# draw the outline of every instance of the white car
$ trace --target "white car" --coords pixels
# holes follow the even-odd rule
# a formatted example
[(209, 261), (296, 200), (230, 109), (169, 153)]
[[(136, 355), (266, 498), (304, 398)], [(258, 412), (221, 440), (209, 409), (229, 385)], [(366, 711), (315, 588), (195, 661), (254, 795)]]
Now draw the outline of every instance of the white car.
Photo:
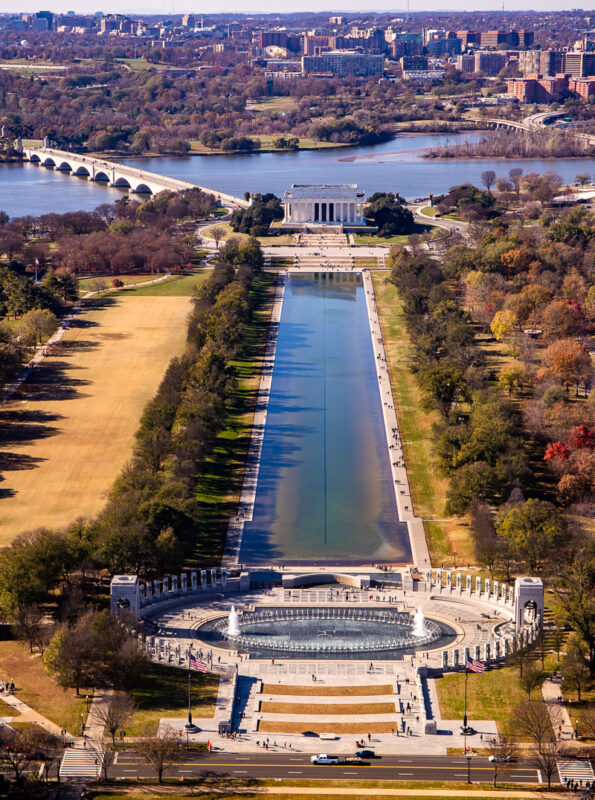
[(320, 754), (311, 756), (311, 764), (335, 765), (339, 764), (339, 758), (336, 756), (330, 756), (326, 754)]

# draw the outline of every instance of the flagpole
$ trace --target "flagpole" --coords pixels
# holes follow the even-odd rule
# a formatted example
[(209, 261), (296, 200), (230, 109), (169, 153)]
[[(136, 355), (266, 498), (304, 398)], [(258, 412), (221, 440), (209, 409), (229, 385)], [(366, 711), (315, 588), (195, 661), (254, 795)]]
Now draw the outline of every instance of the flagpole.
[(190, 663), (188, 669), (188, 720), (185, 727), (188, 729), (190, 729), (194, 727), (192, 719), (191, 704), (191, 674)]

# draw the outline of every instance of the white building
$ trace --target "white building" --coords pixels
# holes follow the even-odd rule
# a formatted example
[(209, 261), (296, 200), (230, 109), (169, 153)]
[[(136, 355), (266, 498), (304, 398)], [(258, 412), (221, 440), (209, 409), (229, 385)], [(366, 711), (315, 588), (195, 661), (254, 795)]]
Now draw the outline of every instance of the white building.
[(348, 227), (367, 225), (364, 216), (364, 192), (359, 190), (356, 184), (293, 184), (290, 190), (284, 193), (284, 218), (282, 224), (291, 227), (303, 227), (309, 224), (315, 224), (338, 225)]

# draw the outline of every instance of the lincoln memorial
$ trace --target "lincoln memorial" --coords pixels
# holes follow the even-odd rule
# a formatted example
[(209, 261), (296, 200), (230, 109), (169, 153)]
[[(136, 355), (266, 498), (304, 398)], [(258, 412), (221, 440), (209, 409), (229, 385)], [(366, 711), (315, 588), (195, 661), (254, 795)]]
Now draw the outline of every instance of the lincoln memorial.
[(359, 190), (356, 184), (293, 184), (290, 190), (284, 193), (284, 217), (282, 225), (289, 227), (304, 227), (308, 225), (333, 225), (349, 227), (366, 225), (363, 211), (364, 207), (364, 192)]

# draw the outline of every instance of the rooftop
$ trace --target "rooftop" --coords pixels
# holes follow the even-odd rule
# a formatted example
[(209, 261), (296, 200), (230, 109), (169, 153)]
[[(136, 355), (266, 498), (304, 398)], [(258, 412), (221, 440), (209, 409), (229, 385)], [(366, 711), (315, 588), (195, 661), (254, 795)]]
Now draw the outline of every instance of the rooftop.
[(363, 196), (363, 192), (358, 192), (358, 188), (357, 184), (293, 184), (285, 195), (293, 199), (336, 198), (354, 199), (357, 196)]

